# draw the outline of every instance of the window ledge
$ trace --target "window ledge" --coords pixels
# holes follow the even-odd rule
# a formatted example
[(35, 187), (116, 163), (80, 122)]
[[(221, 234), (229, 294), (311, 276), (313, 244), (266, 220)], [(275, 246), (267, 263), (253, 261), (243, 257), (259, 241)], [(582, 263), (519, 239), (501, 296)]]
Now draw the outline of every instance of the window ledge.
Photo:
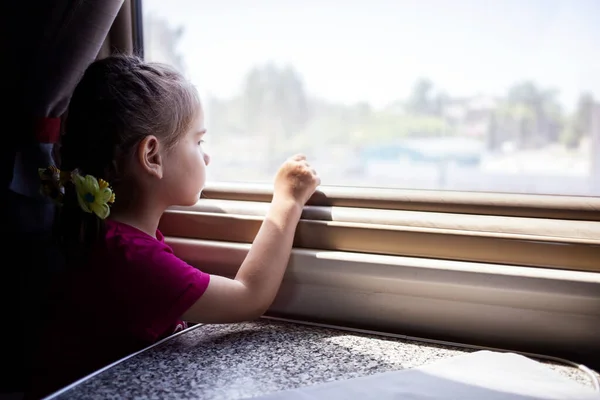
[[(439, 212), (466, 214), (577, 220), (600, 221), (600, 198), (576, 196), (536, 195), (479, 192), (465, 192), (355, 187), (321, 186), (309, 201), (308, 205), (321, 206), (355, 207), (366, 209), (376, 209)], [(203, 198), (207, 199), (264, 202), (270, 202), (272, 197), (272, 186), (267, 184), (227, 183), (210, 183), (203, 192)]]
[[(600, 271), (600, 225), (596, 221), (549, 219), (403, 210), (390, 210), (335, 206), (312, 206), (306, 207), (297, 229), (294, 246), (299, 248), (386, 255), (418, 257), (511, 265), (590, 271)], [(186, 238), (243, 243), (250, 243), (254, 240), (268, 207), (268, 203), (261, 202), (207, 199), (201, 199), (194, 207), (176, 207), (167, 211), (161, 221), (160, 228), (164, 235)]]

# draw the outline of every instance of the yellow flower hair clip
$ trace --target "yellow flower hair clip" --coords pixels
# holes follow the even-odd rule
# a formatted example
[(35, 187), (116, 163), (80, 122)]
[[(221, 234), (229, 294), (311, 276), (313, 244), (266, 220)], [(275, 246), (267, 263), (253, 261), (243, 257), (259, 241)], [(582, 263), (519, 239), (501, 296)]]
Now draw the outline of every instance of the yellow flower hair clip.
[(115, 199), (115, 194), (109, 186), (107, 182), (102, 179), (97, 179), (91, 175), (87, 175), (83, 176), (76, 172), (72, 172), (72, 182), (74, 183), (76, 190), (78, 202), (83, 211), (96, 214), (99, 218), (104, 219), (108, 217), (110, 213), (110, 205), (114, 203)]
[(110, 206), (115, 202), (115, 194), (109, 186), (108, 182), (102, 179), (97, 179), (91, 175), (81, 176), (77, 170), (71, 172), (59, 170), (56, 166), (51, 166), (47, 168), (42, 168), (38, 170), (39, 175), (42, 182), (41, 193), (47, 196), (61, 206), (64, 195), (64, 185), (70, 181), (74, 184), (79, 205), (84, 212), (96, 214), (99, 218), (103, 219), (107, 218), (110, 213)]

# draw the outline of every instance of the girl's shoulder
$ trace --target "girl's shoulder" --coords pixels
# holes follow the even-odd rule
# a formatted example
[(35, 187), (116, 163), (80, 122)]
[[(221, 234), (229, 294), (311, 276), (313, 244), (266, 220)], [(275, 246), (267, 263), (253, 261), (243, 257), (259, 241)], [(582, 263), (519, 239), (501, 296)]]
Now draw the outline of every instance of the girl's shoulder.
[(115, 220), (105, 220), (105, 233), (104, 237), (106, 242), (118, 242), (124, 244), (134, 244), (138, 246), (141, 245), (156, 247), (163, 249), (165, 246), (164, 238), (160, 231), (156, 230), (156, 237), (151, 236), (135, 227)]
[[(95, 255), (94, 259), (98, 261), (103, 260), (115, 264), (127, 263), (129, 267), (133, 267), (137, 263), (147, 264), (155, 259), (157, 254), (164, 253), (173, 254), (172, 249), (165, 243), (164, 238), (158, 230), (155, 238), (132, 226), (113, 220), (106, 220), (104, 239), (100, 241), (95, 249)], [(125, 266), (118, 266), (119, 269)]]

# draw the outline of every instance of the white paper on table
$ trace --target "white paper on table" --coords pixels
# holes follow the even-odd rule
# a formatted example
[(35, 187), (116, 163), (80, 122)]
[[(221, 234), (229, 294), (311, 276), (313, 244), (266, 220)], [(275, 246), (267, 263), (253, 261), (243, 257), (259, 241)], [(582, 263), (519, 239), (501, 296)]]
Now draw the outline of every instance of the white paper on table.
[(600, 393), (567, 378), (538, 362), (518, 354), (487, 351), (479, 351), (407, 370), (387, 372), (369, 376), (321, 384), (271, 394), (253, 398), (263, 400), (310, 400), (319, 399), (336, 400), (340, 399), (383, 400), (393, 399), (414, 400), (439, 400), (443, 399), (482, 400), (600, 400)]

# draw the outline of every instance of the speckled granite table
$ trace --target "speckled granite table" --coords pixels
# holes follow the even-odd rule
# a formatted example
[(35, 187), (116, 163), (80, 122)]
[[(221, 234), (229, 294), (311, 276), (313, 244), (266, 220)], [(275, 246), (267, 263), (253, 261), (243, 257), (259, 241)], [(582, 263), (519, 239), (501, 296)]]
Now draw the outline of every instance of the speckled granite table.
[[(456, 356), (471, 351), (460, 348), (455, 348), (329, 329), (268, 320), (230, 325), (199, 325), (186, 332), (120, 363), (60, 394), (57, 399), (239, 399), (320, 383), (415, 367), (441, 359)], [(584, 385), (592, 385), (589, 377), (578, 369), (561, 365), (549, 364), (556, 371)]]

